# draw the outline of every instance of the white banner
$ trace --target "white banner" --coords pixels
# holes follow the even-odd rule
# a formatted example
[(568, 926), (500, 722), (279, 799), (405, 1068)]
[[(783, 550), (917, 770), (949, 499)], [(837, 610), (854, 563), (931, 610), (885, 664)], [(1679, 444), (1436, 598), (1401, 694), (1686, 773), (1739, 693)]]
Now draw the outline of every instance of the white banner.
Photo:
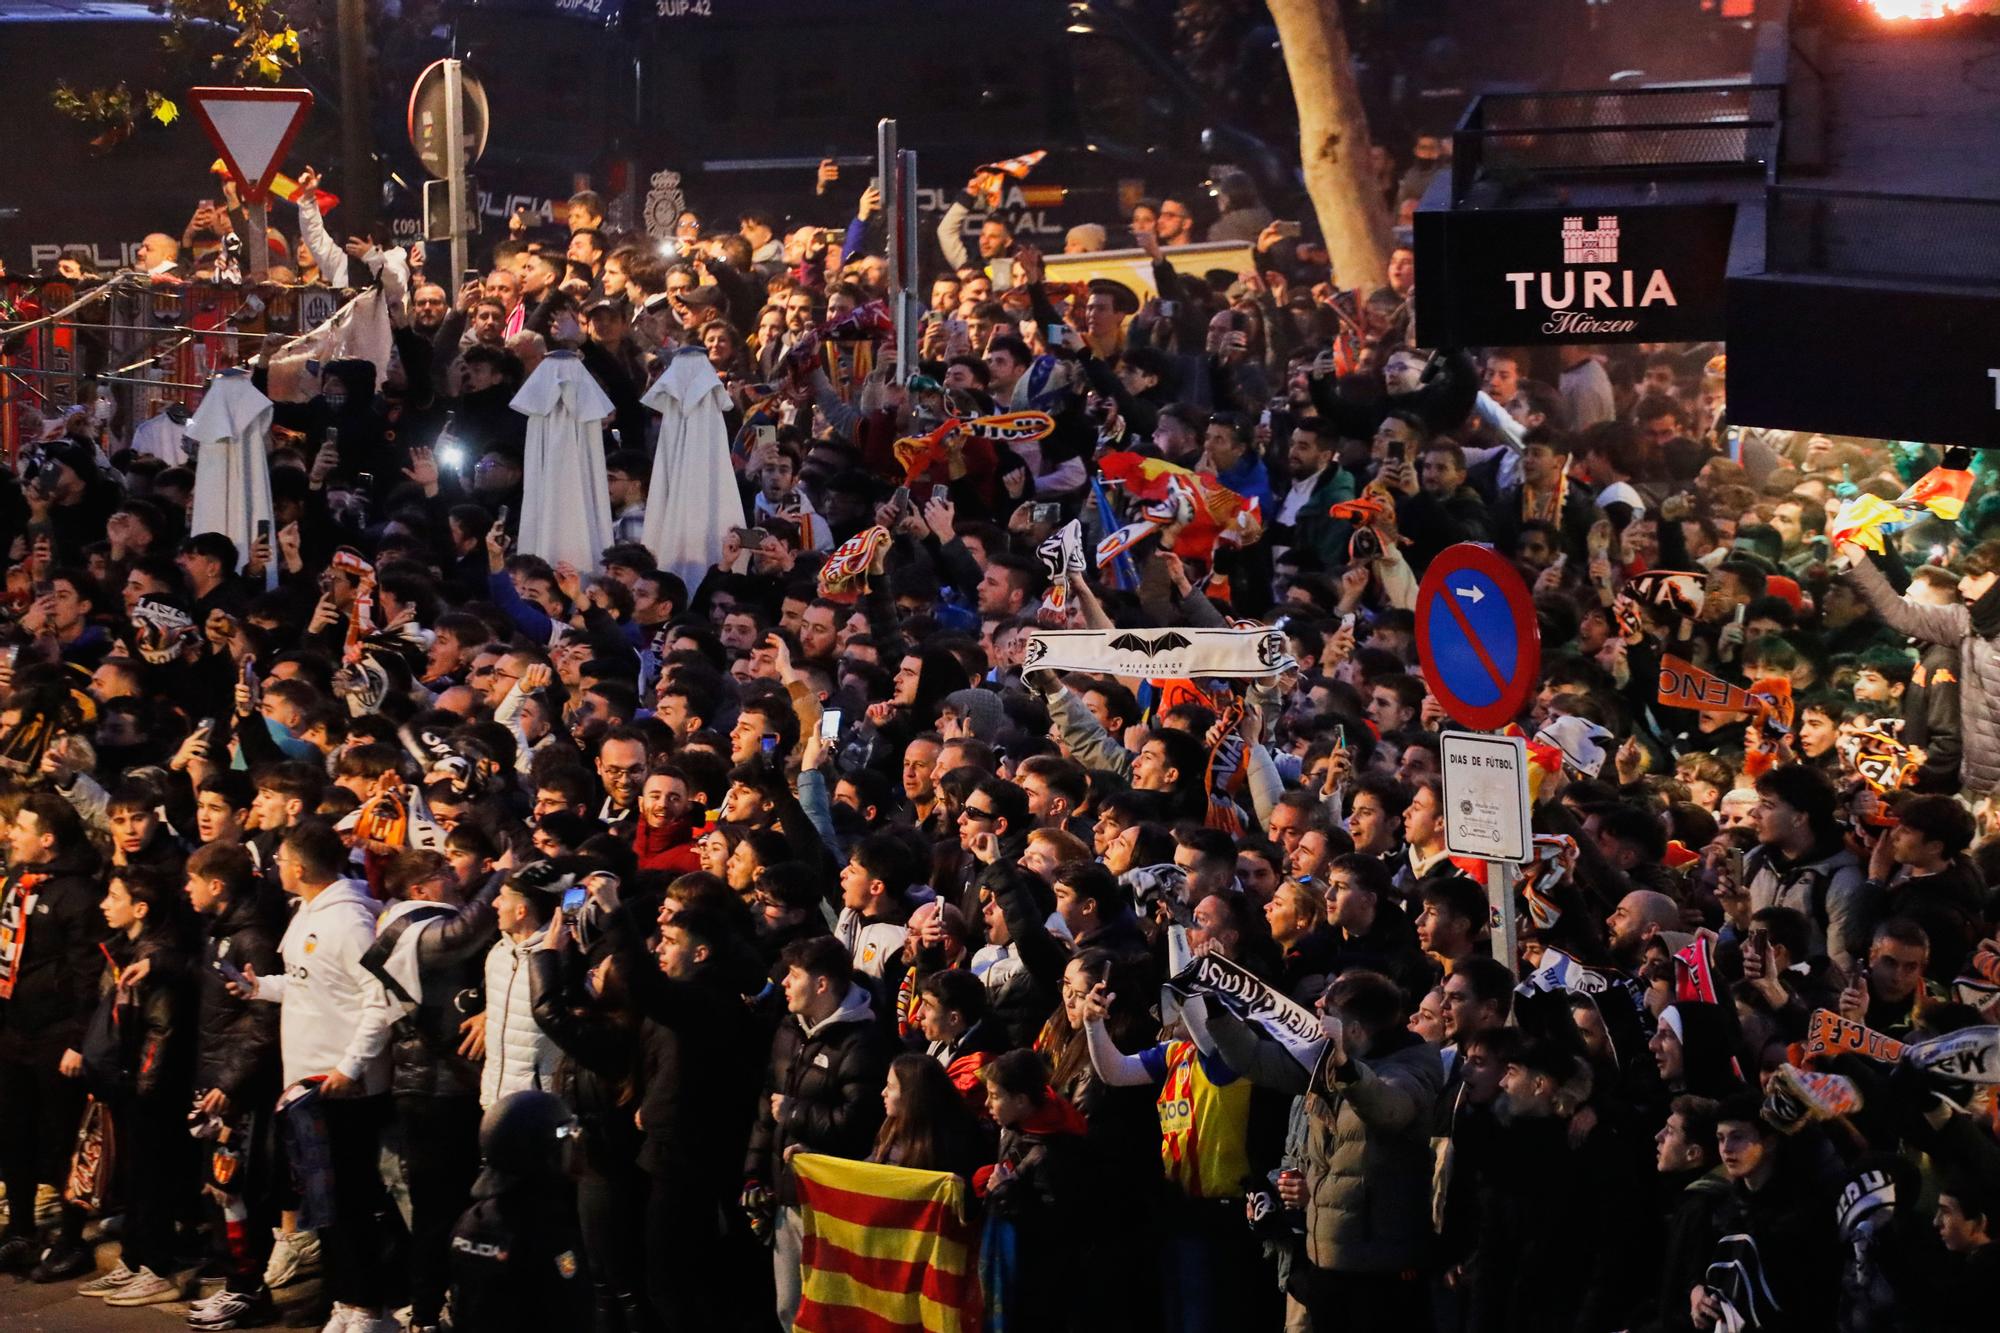
[(1271, 678), (1297, 665), (1289, 653), (1285, 632), (1272, 626), (1241, 629), (1171, 627), (1151, 629), (1041, 631), (1032, 635), (1025, 652), (1023, 668), (1084, 672), (1151, 679), (1219, 677)]

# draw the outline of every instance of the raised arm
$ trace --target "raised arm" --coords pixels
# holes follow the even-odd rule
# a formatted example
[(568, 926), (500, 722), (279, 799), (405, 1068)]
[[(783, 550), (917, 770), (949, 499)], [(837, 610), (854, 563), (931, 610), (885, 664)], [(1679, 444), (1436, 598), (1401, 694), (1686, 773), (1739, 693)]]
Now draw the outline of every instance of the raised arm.
[(1932, 643), (1955, 646), (1971, 632), (1970, 610), (1962, 604), (1943, 606), (1922, 606), (1913, 604), (1898, 596), (1884, 575), (1857, 545), (1843, 544), (1840, 552), (1850, 557), (1850, 566), (1845, 576), (1882, 620), (1900, 633)]

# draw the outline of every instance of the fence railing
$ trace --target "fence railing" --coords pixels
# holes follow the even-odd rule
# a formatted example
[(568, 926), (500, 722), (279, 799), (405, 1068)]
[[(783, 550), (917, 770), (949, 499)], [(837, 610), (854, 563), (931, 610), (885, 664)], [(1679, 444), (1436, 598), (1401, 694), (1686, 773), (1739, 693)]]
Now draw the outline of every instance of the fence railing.
[(1868, 192), (1799, 185), (1769, 187), (1766, 194), (1766, 272), (1872, 281), (1911, 281), (1952, 287), (2000, 287), (2000, 200)]
[(1746, 83), (1715, 86), (1676, 85), (1615, 90), (1484, 94), (1473, 101), (1453, 134), (1452, 203), (1463, 204), (1479, 183), (1521, 181), (1543, 174), (1559, 174), (1572, 179), (1587, 173), (1657, 175), (1669, 172), (1769, 174), (1778, 158), (1784, 93), (1781, 85)]
[(21, 444), (21, 406), (32, 407), (48, 418), (90, 401), (101, 388), (113, 397), (122, 420), (143, 421), (161, 404), (177, 402), (192, 409), (213, 372), (248, 360), (268, 338), (288, 338), (309, 330), (335, 313), (340, 298), (329, 288), (311, 286), (262, 291), (228, 284), (156, 282), (128, 273), (95, 285), (23, 278), (0, 278), (0, 450), (11, 464)]

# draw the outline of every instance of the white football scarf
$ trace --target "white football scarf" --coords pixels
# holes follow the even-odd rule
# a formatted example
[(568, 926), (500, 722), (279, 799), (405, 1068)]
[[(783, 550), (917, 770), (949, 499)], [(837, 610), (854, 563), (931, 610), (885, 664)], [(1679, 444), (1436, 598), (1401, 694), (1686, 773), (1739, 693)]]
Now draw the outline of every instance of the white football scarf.
[(1146, 629), (1040, 631), (1031, 636), (1025, 654), (1023, 668), (1081, 672), (1152, 679), (1222, 677), (1270, 679), (1297, 665), (1289, 653), (1285, 632), (1273, 627), (1230, 629), (1171, 627)]

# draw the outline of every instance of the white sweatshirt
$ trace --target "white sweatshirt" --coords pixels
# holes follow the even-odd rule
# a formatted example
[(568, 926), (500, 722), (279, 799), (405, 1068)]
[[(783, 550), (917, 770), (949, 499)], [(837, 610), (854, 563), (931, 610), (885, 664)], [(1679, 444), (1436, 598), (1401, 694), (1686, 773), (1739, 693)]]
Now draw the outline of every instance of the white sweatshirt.
[(279, 945), (285, 972), (275, 976), (259, 976), (255, 999), (282, 1004), (280, 1036), (283, 1076), (287, 1085), (338, 1069), (370, 1095), (388, 1090), (389, 1066), (383, 1055), (388, 1039), (389, 1010), (369, 1003), (375, 980), (362, 968), (360, 959), (373, 942), (379, 905), (360, 882), (343, 878), (330, 885), (309, 901), (302, 899)]

